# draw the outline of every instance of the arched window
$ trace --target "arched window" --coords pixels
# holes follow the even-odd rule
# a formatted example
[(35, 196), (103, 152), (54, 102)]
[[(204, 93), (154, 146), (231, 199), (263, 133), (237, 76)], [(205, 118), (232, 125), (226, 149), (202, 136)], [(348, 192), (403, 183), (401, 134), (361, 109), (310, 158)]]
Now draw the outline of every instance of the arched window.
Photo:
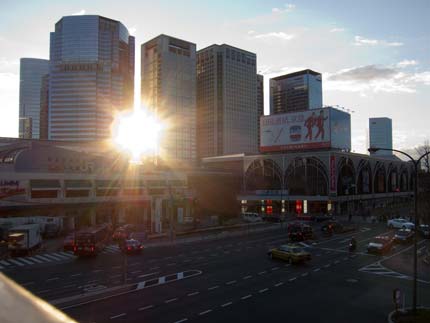
[(324, 196), (328, 194), (328, 179), (327, 172), (322, 162), (316, 158), (313, 157), (309, 158), (297, 158), (293, 160), (287, 168), (285, 177), (286, 185), (290, 195), (319, 195)]
[(250, 191), (257, 190), (281, 190), (281, 176), (282, 172), (279, 166), (273, 160), (269, 159), (264, 160), (257, 160), (253, 161), (246, 171), (245, 176), (245, 189)]

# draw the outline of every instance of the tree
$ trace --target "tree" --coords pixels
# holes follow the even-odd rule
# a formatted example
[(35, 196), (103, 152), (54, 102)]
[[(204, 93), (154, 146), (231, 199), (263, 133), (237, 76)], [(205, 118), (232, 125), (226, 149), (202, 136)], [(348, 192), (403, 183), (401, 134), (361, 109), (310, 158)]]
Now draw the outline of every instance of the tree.
[[(415, 148), (415, 150), (418, 155), (418, 157), (424, 155), (425, 153), (430, 152), (430, 144), (428, 139), (427, 138), (424, 142), (424, 144)], [(426, 155), (422, 160), (421, 164), (421, 168), (424, 169), (425, 172), (430, 173), (430, 155)]]

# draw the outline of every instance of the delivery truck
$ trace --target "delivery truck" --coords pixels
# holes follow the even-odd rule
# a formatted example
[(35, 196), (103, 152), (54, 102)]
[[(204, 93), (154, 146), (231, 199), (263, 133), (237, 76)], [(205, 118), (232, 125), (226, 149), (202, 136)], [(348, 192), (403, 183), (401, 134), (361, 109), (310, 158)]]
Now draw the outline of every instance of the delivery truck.
[(37, 249), (41, 246), (42, 238), (41, 240), (40, 224), (27, 224), (25, 225), (20, 225), (9, 229), (8, 240), (8, 247), (11, 255), (17, 255), (28, 254)]

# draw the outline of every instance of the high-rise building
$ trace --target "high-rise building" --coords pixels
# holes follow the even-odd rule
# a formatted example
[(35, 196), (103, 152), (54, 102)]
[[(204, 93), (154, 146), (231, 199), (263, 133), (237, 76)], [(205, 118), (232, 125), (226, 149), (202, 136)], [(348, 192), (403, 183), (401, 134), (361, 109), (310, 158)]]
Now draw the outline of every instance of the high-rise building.
[(260, 74), (257, 74), (257, 100), (258, 120), (257, 124), (258, 126), (258, 130), (257, 134), (258, 140), (258, 147), (260, 147), (260, 123), (259, 118), (264, 115), (264, 76)]
[(165, 35), (159, 36), (141, 45), (141, 87), (142, 103), (157, 115), (159, 119), (166, 122), (166, 129), (160, 144), (161, 148), (160, 154), (167, 160), (190, 165), (196, 161), (196, 44)]
[[(369, 146), (372, 147), (378, 148), (393, 149), (392, 138), (392, 121), (390, 118), (383, 117), (379, 118), (369, 118)], [(390, 156), (392, 155), (392, 151), (380, 150), (370, 153), (373, 155), (381, 155)]]
[(48, 73), (49, 67), (49, 61), (45, 59), (27, 58), (20, 58), (20, 77), (19, 110), (19, 138), (28, 138), (39, 139), (39, 127), (40, 105), (40, 94), (42, 78), (44, 75)]
[(50, 46), (49, 107), (48, 111), (49, 129), (49, 139), (56, 140), (65, 140), (82, 141), (103, 139), (110, 136), (110, 128), (115, 111), (132, 108), (134, 97), (134, 72), (135, 42), (134, 37), (129, 35), (127, 28), (121, 22), (95, 15), (85, 15), (81, 16), (65, 16), (55, 24), (55, 32), (51, 32)]
[(289, 112), (302, 111), (312, 109), (318, 109), (322, 108), (322, 85), (321, 74), (308, 69), (305, 70), (280, 76), (270, 79), (270, 114), (284, 113)]
[(48, 139), (48, 119), (49, 97), (49, 74), (45, 74), (42, 78), (40, 93), (40, 116), (39, 139), (46, 140)]
[(224, 44), (222, 45), (212, 45), (197, 52), (197, 94), (198, 154), (200, 158), (205, 157), (241, 153), (258, 153), (258, 121), (257, 90), (256, 54)]

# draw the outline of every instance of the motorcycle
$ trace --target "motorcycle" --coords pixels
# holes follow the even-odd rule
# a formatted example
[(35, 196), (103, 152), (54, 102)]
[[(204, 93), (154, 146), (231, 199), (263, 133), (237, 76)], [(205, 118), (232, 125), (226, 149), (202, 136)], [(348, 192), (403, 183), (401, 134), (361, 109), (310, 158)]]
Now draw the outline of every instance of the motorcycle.
[(356, 244), (355, 244), (351, 242), (349, 244), (349, 252), (353, 252), (355, 251), (357, 247)]

